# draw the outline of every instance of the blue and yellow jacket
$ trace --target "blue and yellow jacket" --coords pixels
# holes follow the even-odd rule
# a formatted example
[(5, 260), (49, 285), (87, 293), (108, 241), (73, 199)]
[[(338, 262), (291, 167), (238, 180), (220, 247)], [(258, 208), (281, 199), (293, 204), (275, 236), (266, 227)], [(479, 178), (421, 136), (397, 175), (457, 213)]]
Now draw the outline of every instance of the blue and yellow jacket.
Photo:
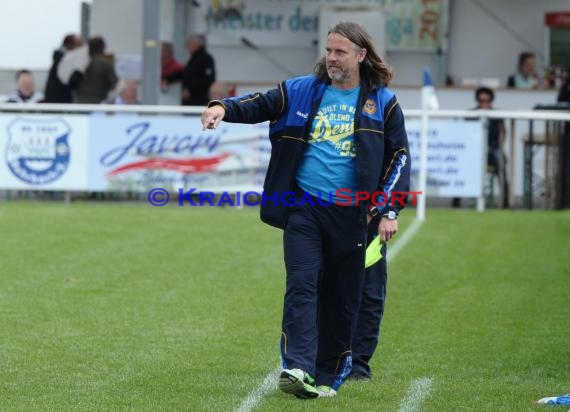
[[(310, 138), (311, 127), (327, 85), (312, 74), (286, 80), (271, 91), (210, 102), (209, 106), (221, 103), (225, 109), (224, 121), (238, 123), (258, 123), (270, 120), (271, 156), (264, 184), (264, 192), (270, 196), (274, 193), (280, 194), (295, 191), (297, 171)], [(393, 92), (388, 87), (379, 87), (367, 92), (361, 87), (358, 107), (362, 108), (355, 113), (355, 134), (354, 138), (359, 189), (369, 193), (384, 192), (389, 198), (393, 192), (408, 192), (411, 167), (407, 136), (404, 125), (404, 116)], [(261, 205), (261, 220), (273, 226), (284, 228), (287, 222), (287, 206), (268, 201)], [(386, 204), (382, 209), (383, 213), (389, 210), (399, 212), (402, 206), (387, 199), (378, 199), (379, 204)], [(371, 206), (366, 201), (359, 204), (364, 209), (368, 210)]]

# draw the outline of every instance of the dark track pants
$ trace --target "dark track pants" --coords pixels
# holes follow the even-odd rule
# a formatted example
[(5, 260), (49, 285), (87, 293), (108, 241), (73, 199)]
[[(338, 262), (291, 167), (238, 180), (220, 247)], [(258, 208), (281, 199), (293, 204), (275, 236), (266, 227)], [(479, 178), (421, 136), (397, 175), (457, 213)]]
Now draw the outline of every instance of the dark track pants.
[(291, 207), (284, 235), (284, 256), (287, 275), (281, 338), (281, 352), (284, 368), (299, 368), (315, 376), (317, 385), (326, 385), (338, 389), (351, 371), (351, 341), (354, 333), (364, 278), (364, 264), (366, 239), (365, 216), (358, 207), (306, 205)]
[[(365, 279), (361, 301), (358, 315), (356, 331), (353, 339), (352, 350), (352, 360), (353, 364), (352, 373), (368, 376), (371, 376), (371, 372), (369, 362), (373, 355), (378, 344), (380, 336), (380, 327), (384, 311), (386, 297), (387, 279), (387, 264), (386, 259), (387, 249), (384, 243), (382, 246), (382, 254), (383, 258), (365, 271)], [(378, 226), (378, 221), (375, 219), (368, 227), (368, 243), (370, 243), (377, 234)]]

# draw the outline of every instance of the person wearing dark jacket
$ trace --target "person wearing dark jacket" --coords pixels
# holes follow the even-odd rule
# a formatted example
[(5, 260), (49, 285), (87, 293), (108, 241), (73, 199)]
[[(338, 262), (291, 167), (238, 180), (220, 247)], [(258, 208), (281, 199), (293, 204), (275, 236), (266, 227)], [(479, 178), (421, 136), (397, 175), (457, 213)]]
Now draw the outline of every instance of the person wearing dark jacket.
[(85, 104), (98, 104), (104, 102), (109, 98), (109, 94), (116, 86), (118, 82), (118, 78), (115, 71), (113, 57), (106, 53), (106, 44), (104, 38), (97, 36), (89, 39), (88, 43), (89, 47), (89, 63), (85, 71), (78, 82), (75, 89), (74, 102)]
[(52, 65), (49, 71), (44, 94), (45, 97), (44, 102), (49, 103), (72, 103), (72, 92), (70, 86), (62, 83), (57, 74), (58, 67), (65, 53), (76, 48), (81, 46), (82, 42), (81, 38), (74, 34), (69, 34), (65, 36), (61, 47), (53, 52)]
[[(325, 56), (317, 63), (314, 74), (288, 79), (266, 93), (211, 101), (202, 115), (204, 129), (216, 129), (221, 121), (247, 123), (270, 121), (271, 156), (264, 184), (260, 211), (263, 222), (284, 230), (284, 251), (286, 282), (281, 340), (282, 369), (278, 385), (282, 391), (305, 399), (334, 396), (351, 371), (355, 333), (365, 281), (365, 258), (367, 223), (376, 224), (374, 232), (384, 244), (393, 237), (398, 227), (397, 215), (406, 202), (395, 202), (394, 198), (409, 190), (410, 158), (403, 114), (395, 95), (387, 86), (392, 76), (389, 66), (380, 58), (367, 31), (357, 23), (344, 22), (334, 25), (328, 32)], [(356, 197), (357, 192), (369, 195), (374, 201)]]
[(215, 63), (213, 57), (207, 52), (205, 42), (205, 37), (201, 35), (194, 35), (189, 37), (186, 43), (186, 47), (188, 52), (191, 56), (182, 73), (182, 105), (206, 106), (209, 101), (208, 94), (211, 84), (216, 80)]
[(570, 73), (566, 78), (564, 82), (561, 86), (559, 90), (559, 93), (557, 98), (557, 102), (563, 102), (570, 103)]

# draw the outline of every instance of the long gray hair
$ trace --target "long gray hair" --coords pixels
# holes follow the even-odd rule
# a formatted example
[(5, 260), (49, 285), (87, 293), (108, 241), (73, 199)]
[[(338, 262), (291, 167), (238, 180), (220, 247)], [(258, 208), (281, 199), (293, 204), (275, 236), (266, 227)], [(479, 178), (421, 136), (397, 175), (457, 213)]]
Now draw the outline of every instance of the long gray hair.
[[(365, 87), (370, 90), (378, 86), (384, 86), (388, 85), (393, 76), (391, 67), (381, 59), (375, 48), (371, 37), (364, 27), (357, 23), (353, 22), (339, 22), (331, 27), (328, 32), (327, 36), (333, 33), (339, 34), (345, 37), (361, 49), (366, 49), (367, 53), (363, 61), (360, 65), (360, 78)], [(314, 71), (318, 78), (324, 82), (329, 83), (330, 81), (326, 66), (326, 57), (323, 56), (316, 65)]]

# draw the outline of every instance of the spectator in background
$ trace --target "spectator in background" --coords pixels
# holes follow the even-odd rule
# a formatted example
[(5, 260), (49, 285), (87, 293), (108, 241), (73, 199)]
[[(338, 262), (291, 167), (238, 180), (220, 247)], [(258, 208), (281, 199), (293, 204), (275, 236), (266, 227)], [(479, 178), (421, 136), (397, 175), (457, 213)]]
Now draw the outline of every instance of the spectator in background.
[(31, 71), (24, 69), (18, 71), (16, 74), (16, 90), (10, 94), (7, 100), (8, 103), (35, 103), (42, 102), (44, 98), (43, 93), (35, 91), (35, 84), (33, 75)]
[(194, 35), (189, 37), (186, 43), (186, 49), (191, 56), (184, 69), (182, 76), (182, 105), (187, 105), (204, 106), (208, 104), (208, 93), (211, 85), (216, 80), (215, 65), (213, 57), (206, 51), (206, 38), (202, 35)]
[(510, 88), (525, 89), (536, 89), (538, 86), (538, 77), (536, 73), (536, 57), (534, 53), (530, 52), (524, 52), (519, 55), (518, 67), (517, 72), (508, 78), (507, 86)]
[(184, 69), (184, 65), (175, 59), (174, 54), (173, 47), (172, 43), (168, 42), (163, 42), (161, 46), (161, 82), (163, 89), (167, 87), (171, 80), (169, 79), (181, 79)]
[[(487, 141), (488, 148), (487, 157), (487, 169), (493, 176), (498, 178), (501, 189), (502, 199), (502, 208), (508, 208), (508, 183), (506, 171), (506, 156), (504, 152), (504, 146), (506, 133), (503, 119), (489, 119)], [(485, 110), (493, 110), (494, 93), (492, 89), (485, 87), (481, 87), (476, 90), (475, 96), (477, 103), (476, 109)]]
[(64, 55), (69, 51), (76, 49), (82, 45), (82, 38), (74, 34), (69, 34), (64, 37), (63, 42), (60, 48), (54, 51), (52, 59), (52, 65), (49, 71), (48, 77), (45, 88), (45, 103), (72, 103), (72, 93), (71, 88), (68, 84), (63, 84), (57, 75), (58, 67)]
[(549, 68), (549, 69), (545, 71), (544, 78), (542, 84), (542, 88), (549, 89), (557, 88), (560, 84), (557, 85), (557, 74), (555, 68)]
[(568, 75), (567, 75), (565, 80), (563, 84), (561, 85), (557, 99), (558, 102), (565, 102), (570, 103), (570, 74)]
[(224, 98), (233, 97), (232, 88), (226, 82), (216, 81), (210, 86), (209, 93), (209, 100), (220, 100)]
[(121, 80), (117, 88), (117, 94), (112, 101), (113, 104), (128, 105), (135, 105), (140, 103), (138, 99), (138, 83), (133, 80)]
[[(498, 178), (503, 208), (508, 208), (508, 182), (506, 170), (506, 156), (504, 152), (505, 132), (505, 127), (503, 119), (488, 119), (487, 128), (488, 126), (487, 141), (487, 172), (491, 174), (493, 178)], [(493, 110), (494, 93), (492, 89), (485, 87), (479, 87), (475, 92), (475, 97), (477, 105), (473, 110)], [(452, 203), (453, 207), (460, 207), (460, 198), (454, 198)]]
[(106, 46), (103, 37), (94, 37), (89, 39), (88, 45), (89, 47), (89, 62), (82, 79), (78, 81), (75, 93), (75, 103), (91, 103), (97, 104), (107, 100), (110, 91), (114, 89), (118, 80), (115, 70), (112, 56), (106, 55), (105, 50)]

